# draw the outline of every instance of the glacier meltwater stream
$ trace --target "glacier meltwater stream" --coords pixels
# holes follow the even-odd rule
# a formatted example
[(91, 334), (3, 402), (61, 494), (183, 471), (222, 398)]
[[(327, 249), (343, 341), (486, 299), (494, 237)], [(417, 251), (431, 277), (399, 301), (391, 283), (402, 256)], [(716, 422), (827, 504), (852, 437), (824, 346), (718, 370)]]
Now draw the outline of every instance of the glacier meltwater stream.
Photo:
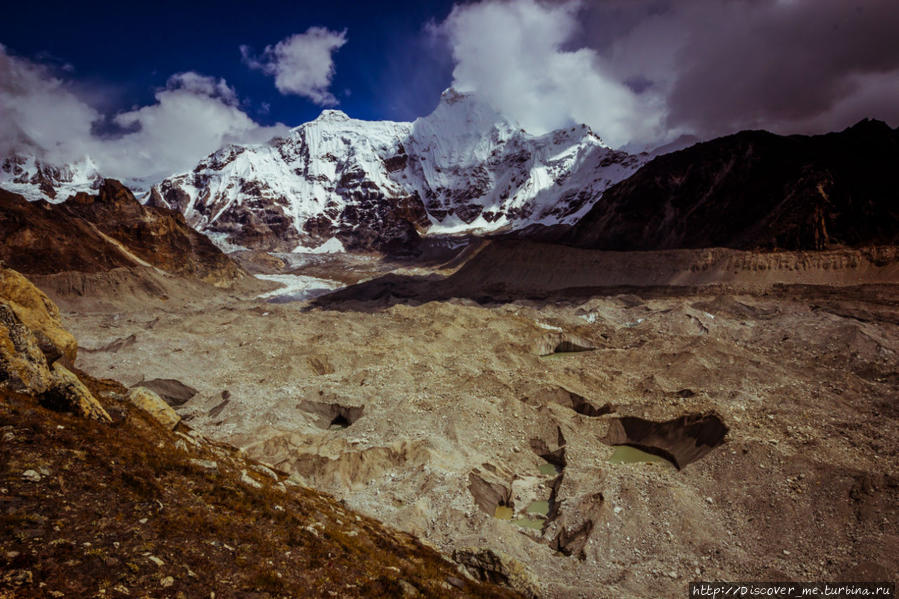
[(257, 296), (260, 299), (264, 299), (271, 303), (283, 303), (303, 301), (315, 298), (345, 286), (343, 282), (303, 275), (283, 274), (274, 274), (270, 275), (258, 274), (257, 278), (282, 284), (284, 286)]

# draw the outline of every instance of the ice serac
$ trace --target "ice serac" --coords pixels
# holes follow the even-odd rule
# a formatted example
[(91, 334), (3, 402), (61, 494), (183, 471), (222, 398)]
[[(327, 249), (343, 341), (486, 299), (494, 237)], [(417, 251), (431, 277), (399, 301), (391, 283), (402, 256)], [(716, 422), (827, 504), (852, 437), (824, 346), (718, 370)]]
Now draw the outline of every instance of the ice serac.
[(610, 149), (586, 126), (581, 125), (539, 136), (532, 136), (473, 96), (447, 90), (433, 113), (412, 123), (356, 120), (337, 110), (326, 110), (315, 120), (293, 129), (288, 136), (257, 145), (229, 145), (203, 159), (193, 171), (172, 176), (150, 189), (149, 203), (181, 210), (190, 224), (226, 248), (238, 246), (281, 251), (316, 248), (326, 243), (352, 251), (412, 252), (424, 235), (511, 231), (535, 225), (572, 224), (594, 204), (608, 186), (631, 174), (641, 163), (641, 158)]

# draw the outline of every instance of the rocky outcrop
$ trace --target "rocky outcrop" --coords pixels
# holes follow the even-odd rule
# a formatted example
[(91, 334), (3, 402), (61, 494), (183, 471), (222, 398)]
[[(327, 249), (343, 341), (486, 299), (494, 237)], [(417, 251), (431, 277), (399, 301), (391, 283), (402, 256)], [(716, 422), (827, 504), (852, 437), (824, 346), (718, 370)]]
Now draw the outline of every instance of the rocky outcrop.
[(95, 196), (80, 192), (60, 206), (66, 213), (89, 222), (102, 234), (121, 244), (139, 260), (173, 274), (193, 277), (220, 286), (227, 286), (244, 276), (242, 269), (220, 251), (209, 239), (192, 229), (186, 222), (180, 212), (163, 208), (142, 206), (125, 186), (114, 180), (106, 179)]
[(43, 201), (29, 202), (21, 196), (0, 190), (0, 234), (6, 241), (0, 248), (0, 259), (22, 273), (44, 275), (73, 271), (88, 273), (106, 272), (119, 267), (154, 267), (168, 273), (195, 278), (219, 286), (228, 286), (245, 276), (244, 272), (205, 237), (189, 227), (180, 213), (169, 209), (142, 206), (125, 186), (115, 180), (104, 180), (95, 195), (80, 192), (59, 205)]
[(780, 136), (762, 131), (746, 131), (655, 158), (629, 178), (611, 188), (562, 241), (580, 247), (614, 250), (650, 250), (715, 247), (758, 249), (818, 250), (835, 247), (899, 243), (899, 183), (893, 173), (899, 158), (899, 132), (882, 122), (866, 120), (844, 131), (817, 136)]
[(76, 358), (77, 343), (73, 335), (62, 327), (58, 307), (41, 291), (19, 273), (10, 269), (0, 269), (0, 287), (3, 291), (3, 297), (22, 324), (32, 332), (49, 364), (59, 359), (71, 366)]
[(0, 387), (34, 396), (44, 405), (58, 411), (72, 412), (81, 416), (105, 422), (111, 422), (110, 416), (76, 375), (63, 366), (62, 361), (74, 362), (77, 348), (74, 338), (61, 325), (57, 308), (45, 295), (18, 273), (7, 269), (0, 269)]
[(52, 376), (50, 388), (40, 396), (40, 402), (47, 407), (60, 411), (69, 411), (84, 417), (104, 422), (111, 422), (111, 417), (80, 379), (73, 373), (57, 362), (52, 365), (51, 372)]
[(133, 405), (147, 413), (162, 425), (168, 429), (173, 429), (177, 426), (181, 419), (175, 412), (158, 394), (151, 390), (143, 387), (134, 387), (128, 394), (127, 398)]
[(452, 555), (454, 560), (460, 564), (473, 577), (481, 581), (506, 586), (513, 589), (530, 599), (537, 599), (539, 595), (537, 581), (520, 562), (501, 552), (482, 548), (462, 548), (454, 551)]
[(7, 302), (0, 300), (0, 384), (11, 390), (20, 392), (30, 390), (36, 393), (44, 393), (50, 387), (50, 375), (46, 360), (30, 330), (20, 320)]

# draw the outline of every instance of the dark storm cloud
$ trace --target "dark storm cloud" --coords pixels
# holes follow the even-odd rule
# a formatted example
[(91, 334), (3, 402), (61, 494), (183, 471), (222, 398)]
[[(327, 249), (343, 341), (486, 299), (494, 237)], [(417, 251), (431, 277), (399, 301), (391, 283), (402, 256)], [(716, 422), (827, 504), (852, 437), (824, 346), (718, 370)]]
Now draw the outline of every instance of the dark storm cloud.
[(703, 136), (716, 135), (754, 126), (784, 132), (815, 132), (842, 128), (864, 117), (876, 117), (899, 126), (899, 2), (892, 0), (723, 0), (660, 2), (656, 0), (614, 0), (583, 5), (587, 15), (583, 34), (624, 81), (641, 81), (641, 92), (661, 94), (666, 112), (664, 121), (670, 131), (691, 131)]
[(782, 133), (817, 133), (840, 129), (868, 116), (899, 126), (899, 0), (482, 0), (458, 4), (438, 30), (448, 39), (454, 61), (453, 86), (480, 93), (500, 111), (536, 133), (573, 122), (588, 123), (610, 143), (635, 148), (662, 144), (686, 134), (706, 138), (748, 128), (763, 128)]

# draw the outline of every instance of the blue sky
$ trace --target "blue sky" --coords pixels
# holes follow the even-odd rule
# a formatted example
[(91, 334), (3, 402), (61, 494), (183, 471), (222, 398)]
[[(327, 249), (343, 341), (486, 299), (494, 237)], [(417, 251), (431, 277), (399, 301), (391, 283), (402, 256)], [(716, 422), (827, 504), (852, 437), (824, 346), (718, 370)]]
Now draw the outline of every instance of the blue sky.
[(225, 1), (128, 3), (76, 2), (9, 2), (0, 21), (0, 41), (12, 54), (60, 67), (69, 64), (72, 70), (61, 74), (82, 84), (104, 90), (93, 102), (105, 111), (116, 111), (150, 103), (155, 89), (164, 86), (171, 74), (188, 71), (225, 79), (236, 91), (247, 113), (260, 123), (296, 125), (316, 117), (322, 108), (302, 97), (277, 93), (270, 76), (250, 69), (242, 61), (239, 46), (246, 45), (258, 51), (313, 26), (346, 32), (347, 43), (333, 54), (335, 73), (331, 87), (341, 109), (359, 118), (409, 120), (431, 111), (452, 79), (452, 64), (447, 46), (435, 42), (425, 31), (426, 23), (445, 20), (453, 5), (451, 1), (330, 2), (265, 2)]

